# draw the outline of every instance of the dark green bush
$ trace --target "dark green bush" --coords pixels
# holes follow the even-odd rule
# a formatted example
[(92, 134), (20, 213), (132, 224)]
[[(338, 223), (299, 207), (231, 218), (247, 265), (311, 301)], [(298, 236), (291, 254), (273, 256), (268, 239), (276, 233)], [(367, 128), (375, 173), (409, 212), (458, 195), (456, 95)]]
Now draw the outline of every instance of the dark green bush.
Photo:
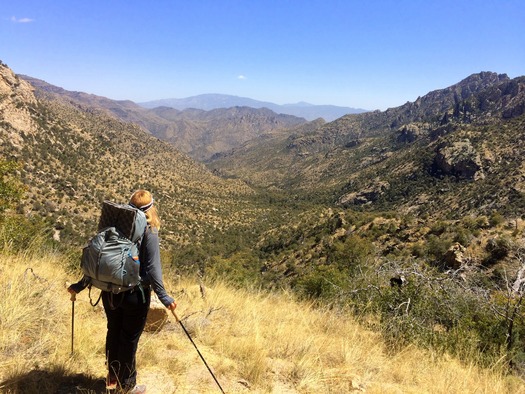
[(509, 238), (503, 237), (499, 237), (497, 238), (492, 238), (487, 242), (486, 249), (489, 255), (484, 261), (484, 265), (492, 265), (508, 256), (512, 248), (512, 243)]

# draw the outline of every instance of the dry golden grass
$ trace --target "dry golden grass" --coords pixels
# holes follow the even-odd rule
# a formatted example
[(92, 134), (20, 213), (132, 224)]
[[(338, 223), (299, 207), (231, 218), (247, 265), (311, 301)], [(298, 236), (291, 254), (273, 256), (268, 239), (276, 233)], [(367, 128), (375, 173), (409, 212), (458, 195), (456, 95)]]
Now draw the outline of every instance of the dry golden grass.
[[(462, 364), (452, 358), (442, 357), (414, 348), (408, 348), (393, 356), (386, 354), (380, 335), (362, 328), (349, 316), (296, 301), (287, 293), (271, 294), (253, 289), (236, 290), (222, 283), (212, 283), (206, 289), (204, 298), (198, 284), (186, 281), (172, 282), (166, 278), (167, 285), (179, 303), (177, 313), (226, 392), (281, 393), (337, 393), (352, 392), (385, 393), (525, 393), (525, 385), (521, 379), (500, 374), (497, 367), (490, 370)], [(91, 308), (86, 290), (79, 295), (75, 304), (74, 354), (71, 356), (71, 302), (65, 288), (66, 281), (76, 279), (67, 276), (61, 267), (60, 256), (14, 256), (0, 255), (0, 391), (6, 393), (104, 393), (105, 367), (104, 362), (105, 317), (102, 308)], [(148, 385), (148, 393), (196, 393), (219, 392), (218, 388), (179, 325), (172, 319), (159, 333), (144, 333), (139, 345), (138, 360), (139, 381)]]

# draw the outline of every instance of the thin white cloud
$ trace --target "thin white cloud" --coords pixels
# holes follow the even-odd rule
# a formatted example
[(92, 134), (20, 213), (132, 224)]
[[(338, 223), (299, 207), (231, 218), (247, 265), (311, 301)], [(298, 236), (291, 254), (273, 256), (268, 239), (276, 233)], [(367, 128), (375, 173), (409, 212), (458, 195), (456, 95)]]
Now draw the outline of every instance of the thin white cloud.
[(247, 78), (247, 77), (243, 75), (239, 75), (237, 78), (237, 79), (242, 80), (246, 80)]
[(12, 16), (11, 19), (12, 22), (17, 23), (29, 23), (34, 22), (34, 19), (28, 18), (17, 18), (14, 16)]

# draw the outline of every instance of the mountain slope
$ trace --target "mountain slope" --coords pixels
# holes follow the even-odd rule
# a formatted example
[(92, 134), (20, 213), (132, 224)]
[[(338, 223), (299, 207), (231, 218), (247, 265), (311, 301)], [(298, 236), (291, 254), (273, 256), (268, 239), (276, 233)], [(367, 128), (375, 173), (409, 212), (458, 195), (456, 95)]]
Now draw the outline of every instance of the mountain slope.
[(27, 187), (26, 199), (19, 208), (20, 212), (45, 218), (53, 224), (57, 239), (84, 239), (95, 230), (101, 202), (105, 198), (125, 202), (133, 190), (140, 187), (150, 189), (159, 203), (165, 230), (162, 238), (169, 244), (183, 244), (197, 241), (212, 230), (219, 233), (232, 228), (248, 226), (263, 212), (254, 203), (255, 193), (241, 182), (221, 179), (177, 150), (173, 146), (146, 133), (136, 125), (123, 122), (92, 107), (75, 105), (59, 96), (35, 97), (31, 86), (2, 64), (0, 68), (0, 137), (2, 141), (0, 153), (3, 160), (15, 160), (21, 163), (20, 179)]
[(366, 112), (366, 110), (353, 108), (330, 105), (315, 105), (303, 102), (294, 104), (288, 104), (280, 105), (269, 102), (258, 101), (249, 98), (219, 94), (204, 94), (186, 98), (176, 99), (177, 98), (156, 100), (139, 104), (145, 108), (168, 107), (175, 109), (182, 110), (190, 108), (200, 109), (208, 111), (219, 108), (242, 107), (263, 108), (267, 108), (279, 114), (286, 114), (304, 118), (310, 121), (320, 118), (331, 121), (347, 114), (352, 114)]
[[(310, 303), (294, 301), (287, 292), (270, 294), (259, 290), (236, 289), (222, 283), (205, 282), (206, 298), (202, 297), (201, 289), (195, 282), (166, 277), (165, 286), (177, 299), (177, 312), (223, 389), (229, 393), (303, 393), (388, 392), (474, 393), (513, 394), (525, 392), (521, 379), (500, 373), (501, 365), (485, 370), (473, 363), (463, 363), (451, 357), (437, 357), (435, 353), (412, 346), (395, 356), (388, 352), (388, 347), (378, 335), (352, 318), (327, 308), (314, 308)], [(102, 309), (89, 306), (87, 290), (79, 294), (75, 302), (74, 355), (70, 355), (71, 321), (71, 303), (62, 284), (73, 278), (64, 269), (63, 256), (42, 255), (41, 250), (35, 257), (9, 256), (0, 260), (1, 329), (0, 350), (0, 390), (4, 393), (40, 394), (45, 393), (105, 393), (104, 341), (106, 320)], [(139, 383), (147, 385), (148, 394), (199, 393), (219, 393), (219, 389), (187, 338), (171, 315), (164, 328), (157, 332), (143, 332), (137, 355)]]
[[(163, 259), (169, 276), (187, 274), (207, 279), (220, 277), (239, 285), (254, 284), (271, 289), (288, 289), (319, 304), (329, 303), (331, 315), (348, 316), (353, 311), (382, 335), (392, 353), (415, 343), (435, 350), (437, 355), (452, 354), (480, 365), (501, 366), (503, 370), (519, 374), (525, 372), (523, 310), (524, 234), (524, 150), (523, 77), (511, 80), (491, 74), (473, 76), (459, 84), (389, 111), (344, 117), (326, 125), (322, 119), (252, 141), (216, 162), (225, 165), (211, 172), (166, 143), (151, 136), (137, 126), (117, 119), (98, 109), (76, 104), (59, 96), (34, 96), (30, 86), (2, 65), (0, 75), (1, 160), (15, 159), (23, 166), (17, 175), (28, 188), (27, 198), (18, 207), (19, 216), (7, 211), (0, 219), (11, 219), (22, 226), (6, 232), (5, 245), (25, 250), (28, 242), (20, 242), (19, 234), (28, 235), (30, 244), (39, 239), (26, 218), (42, 217), (60, 242), (78, 251), (78, 235), (83, 243), (95, 227), (101, 200), (107, 198), (124, 201), (135, 187), (151, 189), (160, 205), (163, 222)], [(253, 188), (234, 178), (240, 174), (253, 184)], [(455, 100), (454, 93), (465, 89), (466, 94)], [(222, 172), (225, 180), (213, 175)], [(261, 184), (270, 191), (261, 193)]]
[(203, 161), (218, 153), (231, 150), (245, 142), (268, 134), (279, 133), (294, 126), (305, 123), (304, 119), (288, 115), (277, 114), (265, 108), (259, 109), (244, 107), (237, 107), (218, 109), (207, 111), (192, 109), (181, 111), (165, 107), (158, 107), (150, 111), (168, 122), (168, 127), (161, 126), (154, 129), (150, 128), (154, 135), (181, 148), (190, 155), (198, 160)]
[(327, 201), (338, 202), (344, 205), (372, 209), (396, 209), (408, 212), (450, 212), (459, 215), (474, 209), (490, 210), (495, 209), (524, 211), (524, 170), (519, 158), (525, 154), (525, 145), (517, 142), (524, 139), (525, 77), (510, 79), (506, 76), (493, 73), (481, 73), (473, 75), (448, 88), (431, 92), (415, 101), (386, 111), (346, 116), (321, 126), (314, 131), (294, 134), (289, 137), (278, 137), (247, 145), (219, 158), (210, 166), (226, 176), (237, 176), (251, 183), (293, 192), (324, 196)]

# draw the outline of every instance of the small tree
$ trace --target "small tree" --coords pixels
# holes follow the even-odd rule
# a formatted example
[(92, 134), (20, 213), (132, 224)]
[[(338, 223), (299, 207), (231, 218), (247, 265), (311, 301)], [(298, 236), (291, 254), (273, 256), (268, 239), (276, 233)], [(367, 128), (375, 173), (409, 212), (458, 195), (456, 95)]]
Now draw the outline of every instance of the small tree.
[(2, 213), (6, 210), (14, 207), (20, 200), (24, 192), (24, 188), (20, 181), (15, 176), (17, 170), (21, 168), (21, 164), (11, 161), (0, 161), (0, 213)]
[(496, 298), (491, 304), (491, 308), (495, 314), (501, 318), (506, 331), (506, 345), (507, 355), (510, 367), (516, 367), (515, 357), (521, 350), (516, 348), (519, 343), (519, 332), (524, 328), (519, 324), (523, 325), (524, 312), (525, 280), (525, 248), (521, 247), (515, 251), (516, 260), (518, 264), (518, 269), (514, 277), (510, 278), (505, 274), (505, 289), (500, 293), (500, 297)]

